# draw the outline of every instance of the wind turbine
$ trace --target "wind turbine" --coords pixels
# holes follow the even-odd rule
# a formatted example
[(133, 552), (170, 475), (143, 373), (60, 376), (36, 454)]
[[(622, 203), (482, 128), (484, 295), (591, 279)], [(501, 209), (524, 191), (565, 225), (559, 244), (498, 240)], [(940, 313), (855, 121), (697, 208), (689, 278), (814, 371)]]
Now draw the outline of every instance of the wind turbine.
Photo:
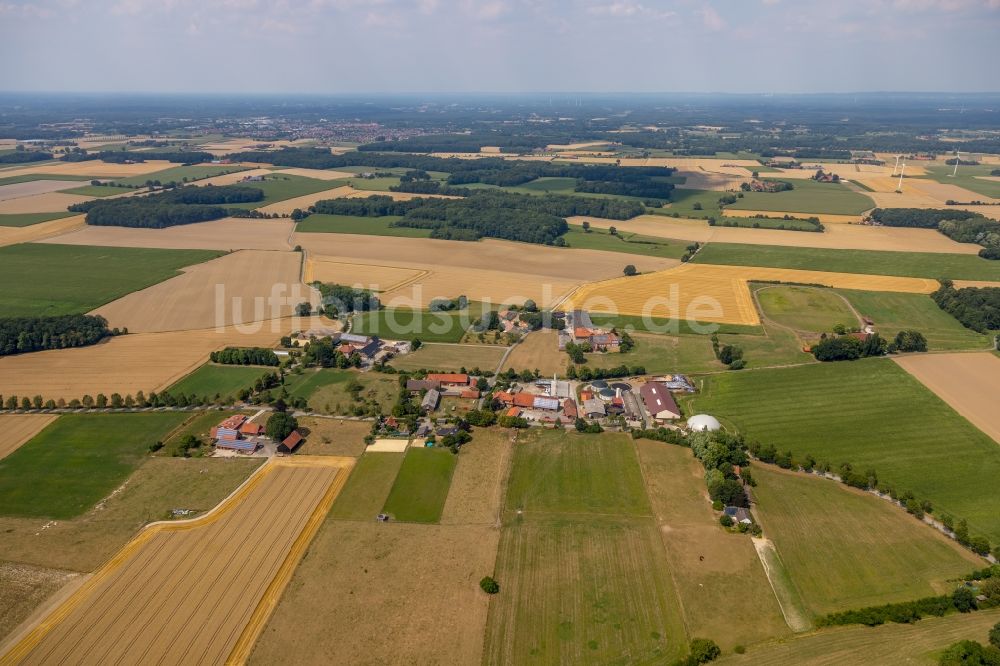
[(897, 171), (899, 166), (901, 155), (896, 155), (896, 160), (892, 174), (893, 177), (896, 176)]
[(896, 189), (896, 193), (902, 193), (902, 184), (905, 171), (905, 163), (904, 161), (901, 171), (900, 170), (898, 185)]
[(952, 175), (951, 173), (951, 177), (955, 177), (956, 175), (960, 160), (960, 151), (956, 150), (956, 153), (954, 169)]

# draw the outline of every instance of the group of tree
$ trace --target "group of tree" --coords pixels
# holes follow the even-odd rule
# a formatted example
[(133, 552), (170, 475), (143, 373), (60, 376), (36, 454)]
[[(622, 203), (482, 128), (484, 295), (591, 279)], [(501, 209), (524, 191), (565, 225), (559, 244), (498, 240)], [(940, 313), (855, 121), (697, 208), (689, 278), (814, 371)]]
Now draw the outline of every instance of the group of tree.
[(0, 356), (54, 349), (60, 349), (85, 346), (95, 344), (104, 338), (124, 332), (118, 329), (108, 330), (107, 320), (100, 316), (74, 314), (69, 315), (10, 318), (0, 318)]
[(98, 226), (116, 226), (140, 228), (162, 228), (219, 219), (228, 216), (231, 211), (219, 204), (228, 204), (261, 201), (264, 196), (260, 189), (241, 186), (192, 186), (179, 188), (148, 195), (109, 199), (97, 199), (69, 206), (69, 211), (86, 213), (86, 224)]
[(335, 316), (357, 312), (375, 311), (381, 309), (381, 302), (374, 292), (366, 289), (331, 283), (314, 282), (313, 284), (321, 293), (324, 313), (330, 316)]
[(570, 379), (577, 379), (581, 381), (590, 381), (600, 379), (608, 379), (632, 376), (638, 376), (646, 374), (646, 370), (644, 366), (637, 365), (633, 366), (632, 367), (624, 364), (610, 368), (594, 368), (584, 365), (580, 366), (570, 365), (567, 370), (567, 377)]
[(110, 163), (139, 163), (148, 160), (166, 161), (188, 165), (209, 162), (216, 158), (210, 153), (201, 151), (180, 151), (176, 150), (164, 151), (130, 151), (118, 150), (116, 151), (102, 151), (91, 153), (83, 151), (74, 151), (66, 154), (60, 159), (70, 162), (76, 162), (98, 160)]
[(975, 596), (969, 588), (962, 584), (952, 594), (921, 598), (913, 601), (888, 604), (833, 613), (818, 617), (815, 622), (819, 627), (859, 624), (870, 626), (878, 626), (887, 622), (909, 624), (928, 616), (940, 617), (952, 612), (968, 612), (975, 609)]
[(235, 365), (250, 365), (277, 366), (281, 363), (274, 351), (270, 348), (254, 347), (247, 348), (227, 347), (222, 350), (211, 352), (210, 359), (213, 363)]
[(362, 363), (361, 355), (357, 351), (347, 355), (340, 351), (330, 337), (309, 341), (305, 347), (302, 357), (303, 365), (308, 367), (339, 368), (344, 369), (352, 367), (360, 367)]
[[(284, 409), (277, 409), (269, 418), (265, 426), (265, 432), (267, 436), (277, 442), (282, 441), (298, 428), (298, 423), (296, 418)], [(285, 405), (282, 401), (281, 406)]]
[(987, 218), (981, 214), (959, 209), (930, 209), (896, 208), (886, 209), (876, 208), (868, 216), (871, 221), (884, 226), (909, 227), (936, 229), (956, 242), (982, 245), (979, 256), (988, 259), (1000, 260), (1000, 222)]
[(13, 164), (28, 163), (38, 161), (44, 161), (53, 159), (53, 155), (49, 152), (24, 150), (21, 146), (18, 146), (19, 150), (15, 150), (7, 153), (0, 154), (0, 164)]
[(930, 295), (940, 308), (954, 317), (966, 327), (981, 333), (1000, 330), (1000, 287), (969, 287), (956, 289), (951, 280), (942, 280), (939, 289)]
[(877, 333), (868, 334), (861, 336), (853, 334), (841, 335), (828, 335), (824, 333), (820, 341), (812, 346), (812, 353), (817, 360), (827, 362), (831, 361), (854, 360), (865, 357), (885, 355), (888, 345)]

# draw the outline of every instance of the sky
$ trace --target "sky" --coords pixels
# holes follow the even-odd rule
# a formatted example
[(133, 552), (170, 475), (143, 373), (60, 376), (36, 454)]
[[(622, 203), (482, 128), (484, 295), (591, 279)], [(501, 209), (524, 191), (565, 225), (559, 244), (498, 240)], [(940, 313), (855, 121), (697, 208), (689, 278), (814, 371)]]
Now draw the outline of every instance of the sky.
[(1000, 0), (390, 0), (0, 0), (0, 91), (363, 93), (384, 92), (821, 92), (903, 91), (1000, 92)]

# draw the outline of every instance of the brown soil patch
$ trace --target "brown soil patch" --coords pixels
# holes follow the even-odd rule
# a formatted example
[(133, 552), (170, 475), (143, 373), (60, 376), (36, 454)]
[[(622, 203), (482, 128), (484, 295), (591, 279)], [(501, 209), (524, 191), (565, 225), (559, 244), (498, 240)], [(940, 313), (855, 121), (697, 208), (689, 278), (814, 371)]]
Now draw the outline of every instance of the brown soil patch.
[[(822, 284), (837, 288), (914, 293), (931, 293), (939, 287), (936, 280), (916, 278), (864, 275), (790, 269), (694, 264), (689, 263), (666, 271), (613, 279), (586, 285), (573, 294), (567, 307), (581, 308), (594, 312), (607, 312), (711, 322), (756, 325), (760, 320), (747, 284), (751, 280)], [(676, 290), (676, 298), (672, 298), (671, 290)]]
[(73, 188), (82, 184), (74, 181), (54, 180), (35, 180), (18, 183), (14, 183), (7, 185), (0, 185), (0, 201), (4, 201), (8, 200), (54, 192)]
[(271, 346), (294, 329), (293, 318), (249, 325), (242, 331), (236, 327), (163, 333), (141, 333), (115, 337), (99, 344), (87, 347), (37, 352), (0, 358), (0, 394), (26, 396), (42, 395), (46, 399), (72, 399), (90, 395), (119, 393), (123, 395), (163, 390), (205, 362), (210, 352), (228, 346)]
[(817, 218), (822, 224), (858, 224), (861, 220), (863, 216), (857, 215), (823, 214), (795, 212), (786, 213), (773, 211), (724, 209), (723, 215), (731, 217), (750, 217), (756, 215), (761, 215), (772, 218), (780, 218), (785, 215), (800, 219)]
[(0, 419), (0, 454), (1, 460), (16, 450), (56, 419), (58, 415), (38, 414), (1, 414)]
[(371, 422), (315, 417), (300, 417), (299, 421), (300, 429), (306, 440), (296, 452), (298, 454), (344, 456), (358, 457), (365, 452), (364, 438), (371, 432)]
[(391, 524), (327, 520), (315, 539), (251, 654), (250, 664), (308, 663), (320, 655), (329, 664), (477, 664), (481, 661), (489, 598), (479, 589), (478, 581), (494, 568), (499, 530), (486, 526)]
[(152, 525), (141, 533), (56, 610), (14, 646), (7, 656), (23, 663), (53, 663), (73, 659), (109, 663), (137, 654), (150, 661), (221, 663), (229, 659), (242, 660), (272, 610), (314, 532), (345, 481), (353, 458), (297, 458), (273, 459), (240, 490), (207, 515), (190, 521)]
[(898, 357), (894, 359), (897, 363), (982, 431), (1000, 443), (1000, 419), (996, 418), (997, 398), (1000, 393), (1000, 358), (989, 352), (977, 353), (921, 354)]
[(84, 226), (84, 214), (22, 227), (0, 227), (0, 247), (19, 243), (37, 241), (69, 233)]
[(546, 377), (556, 374), (564, 376), (568, 362), (568, 356), (558, 350), (558, 335), (554, 330), (544, 329), (529, 334), (512, 349), (502, 369), (513, 368), (520, 371), (525, 369), (532, 370), (538, 369), (541, 375)]
[(284, 168), (271, 172), (274, 173), (286, 174), (321, 180), (336, 180), (354, 178), (356, 174), (349, 172), (330, 170), (303, 168)]
[(512, 448), (511, 432), (506, 430), (476, 428), (473, 434), (473, 440), (461, 448), (441, 520), (441, 525), (456, 524), (474, 524), (499, 526), (504, 491)]
[[(255, 176), (265, 176), (274, 173), (270, 169), (262, 168), (253, 168), (253, 169), (238, 171), (202, 179), (191, 182), (190, 184), (201, 186), (208, 185), (228, 185), (239, 184), (248, 177)], [(234, 164), (232, 167), (241, 166)]]
[(52, 569), (47, 569), (19, 563), (7, 562), (0, 562), (0, 639), (7, 636), (29, 617), (32, 612), (48, 598), (77, 575), (72, 572)]
[(606, 228), (613, 225), (625, 231), (646, 235), (687, 241), (714, 242), (818, 248), (970, 254), (976, 254), (981, 249), (978, 245), (955, 242), (935, 230), (881, 227), (846, 224), (830, 224), (823, 233), (796, 231), (710, 226), (703, 220), (678, 219), (655, 215), (644, 215), (625, 222), (619, 222), (587, 217), (570, 218), (570, 223), (579, 224), (586, 219), (594, 228)]
[(120, 298), (93, 311), (106, 318), (112, 327), (128, 328), (130, 332), (140, 333), (200, 329), (290, 317), (297, 303), (314, 299), (312, 290), (299, 282), (302, 253), (244, 250), (186, 268), (181, 275)]
[[(501, 241), (464, 242), (409, 238), (379, 238), (374, 243), (370, 236), (339, 234), (297, 234), (293, 234), (293, 243), (302, 245), (308, 252), (305, 282), (317, 279), (378, 288), (383, 291), (383, 303), (416, 306), (424, 305), (436, 297), (453, 297), (463, 293), (472, 300), (489, 300), (495, 303), (523, 301), (530, 298), (541, 306), (554, 303), (575, 286), (585, 281), (620, 275), (624, 261), (621, 254), (589, 250), (570, 250)], [(656, 270), (678, 265), (675, 260), (630, 255), (629, 260), (641, 271)]]
[(93, 197), (88, 197), (57, 192), (49, 192), (7, 199), (0, 202), (0, 214), (13, 214), (59, 212), (65, 212), (70, 205), (88, 201)]
[[(118, 227), (84, 226), (84, 215), (22, 228), (29, 229), (73, 220), (77, 223), (67, 227), (67, 233), (45, 241), (62, 244), (122, 247), (140, 247), (174, 249), (255, 250), (288, 250), (293, 247), (287, 242), (294, 229), (294, 223), (288, 220), (257, 220), (234, 218), (226, 218), (215, 221), (157, 229), (142, 229)], [(4, 228), (0, 228), (0, 244), (3, 243)]]

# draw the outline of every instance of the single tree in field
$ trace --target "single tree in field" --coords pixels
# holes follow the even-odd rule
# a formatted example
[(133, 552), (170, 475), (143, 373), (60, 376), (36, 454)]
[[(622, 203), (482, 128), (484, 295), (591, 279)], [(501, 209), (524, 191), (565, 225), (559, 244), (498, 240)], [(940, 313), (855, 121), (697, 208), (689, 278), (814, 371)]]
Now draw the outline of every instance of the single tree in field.
[(584, 231), (584, 232), (589, 233), (590, 231), (591, 226), (589, 222), (587, 221), (583, 221), (582, 223), (582, 227)]
[(635, 266), (631, 264), (625, 266), (623, 272), (625, 276), (633, 276), (637, 274), (637, 270)]

